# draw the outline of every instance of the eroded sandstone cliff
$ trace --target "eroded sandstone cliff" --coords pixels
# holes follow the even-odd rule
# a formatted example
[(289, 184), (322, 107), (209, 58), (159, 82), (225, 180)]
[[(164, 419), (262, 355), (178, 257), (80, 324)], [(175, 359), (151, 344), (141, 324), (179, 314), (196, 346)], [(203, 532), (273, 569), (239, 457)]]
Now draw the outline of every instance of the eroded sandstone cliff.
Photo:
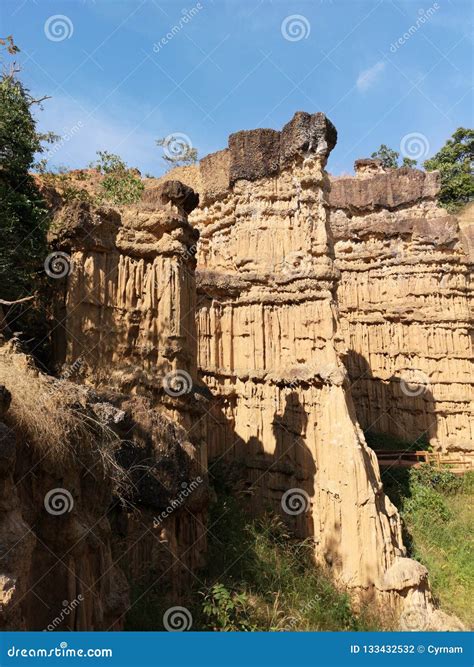
[(171, 591), (176, 601), (190, 585), (190, 574), (204, 564), (207, 496), (206, 455), (199, 424), (207, 398), (193, 389), (196, 378), (195, 300), (194, 271), (183, 268), (195, 262), (188, 250), (198, 235), (186, 221), (187, 211), (197, 202), (192, 192), (180, 184), (173, 183), (148, 194), (139, 208), (122, 211), (94, 209), (83, 203), (64, 208), (57, 215), (48, 270), (56, 300), (56, 318), (53, 329), (60, 378), (56, 380), (38, 371), (27, 357), (6, 344), (0, 345), (0, 384), (6, 398), (0, 416), (1, 499), (1, 628), (103, 630), (122, 628), (131, 600), (152, 584), (164, 592)]
[(332, 178), (329, 197), (336, 266), (340, 269), (341, 277), (337, 293), (342, 329), (348, 349), (346, 360), (359, 421), (364, 428), (379, 433), (389, 433), (405, 441), (427, 441), (435, 449), (450, 453), (455, 458), (471, 455), (474, 439), (473, 427), (472, 318), (472, 264), (474, 260), (469, 238), (469, 227), (437, 206), (436, 199), (439, 187), (437, 174), (405, 168), (385, 171), (376, 160), (356, 161), (356, 177)]
[(330, 223), (330, 182), (324, 170), (327, 157), (336, 140), (335, 128), (322, 114), (298, 113), (281, 131), (257, 130), (231, 135), (228, 149), (202, 159), (201, 165), (172, 173), (200, 191), (200, 207), (189, 217), (200, 233), (197, 254), (199, 365), (202, 377), (215, 395), (206, 427), (210, 465), (222, 458), (238, 459), (246, 470), (249, 506), (258, 512), (268, 506), (280, 512), (298, 534), (314, 539), (316, 560), (357, 597), (381, 599), (402, 615), (402, 624), (427, 627), (436, 626), (425, 569), (406, 557), (398, 514), (382, 490), (376, 457), (366, 444), (358, 424), (342, 359), (347, 325), (342, 326), (338, 306), (339, 271)]
[[(337, 138), (335, 128), (323, 114), (298, 113), (281, 131), (253, 129), (230, 136), (228, 148), (203, 159), (198, 166), (178, 169), (157, 184), (150, 182), (139, 204), (111, 210), (78, 203), (58, 209), (52, 239), (56, 310), (54, 334), (58, 372), (84, 385), (72, 402), (116, 437), (112, 459), (119, 478), (109, 472), (102, 483), (88, 477), (89, 460), (81, 459), (65, 474), (60, 466), (46, 470), (30, 451), (19, 418), (20, 395), (16, 394), (2, 439), (5, 519), (2, 529), (8, 549), (3, 559), (4, 627), (44, 627), (49, 611), (33, 621), (34, 595), (41, 595), (52, 609), (80, 593), (82, 606), (63, 625), (75, 629), (121, 628), (132, 585), (146, 572), (179, 591), (204, 560), (207, 494), (206, 471), (223, 461), (239, 463), (249, 511), (277, 510), (298, 536), (313, 539), (315, 559), (357, 602), (371, 600), (385, 606), (403, 629), (458, 627), (433, 606), (426, 569), (406, 556), (398, 513), (383, 491), (376, 456), (366, 444), (361, 426), (414, 439), (426, 430), (437, 447), (466, 449), (468, 416), (467, 261), (465, 240), (455, 219), (436, 207), (436, 177), (412, 169), (383, 173), (377, 163), (362, 163), (355, 178), (329, 179), (324, 167)], [(57, 538), (58, 525), (40, 502), (52, 487), (70, 488), (75, 510), (63, 518), (61, 540)], [(53, 564), (58, 588), (52, 593), (45, 583)], [(37, 464), (40, 484), (27, 472)], [(57, 265), (65, 280), (55, 282)], [(200, 479), (190, 495), (182, 492)], [(21, 363), (15, 355), (7, 364)]]

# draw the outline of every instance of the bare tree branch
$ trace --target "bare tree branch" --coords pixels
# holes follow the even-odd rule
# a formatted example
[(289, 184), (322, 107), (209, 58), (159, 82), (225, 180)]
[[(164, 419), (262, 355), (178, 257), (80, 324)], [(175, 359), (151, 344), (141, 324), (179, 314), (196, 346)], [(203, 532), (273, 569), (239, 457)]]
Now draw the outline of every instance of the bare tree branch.
[(29, 101), (29, 105), (37, 104), (41, 104), (44, 101), (48, 99), (51, 99), (51, 96), (47, 95), (37, 99), (31, 98)]
[(11, 301), (0, 299), (0, 305), (4, 305), (9, 306), (29, 301), (35, 298), (33, 294), (32, 296), (25, 297), (17, 300)]

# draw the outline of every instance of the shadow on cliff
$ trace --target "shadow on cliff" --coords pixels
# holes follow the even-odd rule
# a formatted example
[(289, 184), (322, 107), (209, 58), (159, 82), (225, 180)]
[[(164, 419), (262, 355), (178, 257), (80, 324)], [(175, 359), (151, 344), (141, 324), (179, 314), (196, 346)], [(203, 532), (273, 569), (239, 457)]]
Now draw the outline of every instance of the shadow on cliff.
[[(393, 375), (384, 381), (374, 375), (366, 357), (352, 350), (346, 356), (345, 363), (349, 376), (350, 386), (357, 418), (364, 431), (367, 444), (377, 452), (394, 452), (393, 458), (385, 457), (384, 465), (379, 457), (381, 477), (385, 492), (398, 509), (402, 509), (403, 499), (411, 496), (410, 479), (410, 467), (402, 465), (396, 460), (398, 455), (403, 452), (428, 451), (437, 434), (437, 423), (434, 397), (427, 383), (410, 383), (407, 378), (400, 375)], [(410, 554), (412, 550), (412, 537), (403, 524), (403, 540)]]
[(421, 374), (417, 379), (416, 370), (411, 383), (410, 378), (399, 375), (393, 375), (384, 381), (374, 375), (368, 361), (363, 355), (351, 350), (346, 356), (345, 363), (350, 381), (350, 388), (354, 402), (358, 420), (364, 430), (368, 444), (374, 449), (406, 451), (428, 450), (437, 435), (437, 423), (434, 398), (428, 383), (421, 381), (426, 377)]
[(303, 539), (314, 536), (314, 528), (311, 513), (311, 500), (315, 492), (316, 467), (313, 455), (305, 442), (308, 417), (296, 391), (285, 396), (283, 410), (276, 410), (271, 418), (271, 428), (274, 441), (273, 452), (258, 437), (253, 436), (246, 440), (239, 436), (231, 419), (226, 417), (222, 408), (215, 406), (213, 419), (220, 432), (219, 441), (224, 444), (224, 451), (209, 461), (209, 470), (212, 478), (218, 483), (223, 474), (231, 481), (231, 485), (245, 500), (246, 510), (255, 517), (267, 511), (278, 512), (291, 531), (299, 538)]

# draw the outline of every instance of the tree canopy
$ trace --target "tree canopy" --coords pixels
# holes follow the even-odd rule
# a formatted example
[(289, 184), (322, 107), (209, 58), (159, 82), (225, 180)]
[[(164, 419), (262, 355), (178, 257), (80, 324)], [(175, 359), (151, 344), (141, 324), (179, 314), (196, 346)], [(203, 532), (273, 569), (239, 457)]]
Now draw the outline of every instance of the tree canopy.
[[(378, 150), (372, 153), (371, 158), (380, 159), (384, 168), (393, 168), (395, 169), (399, 167), (399, 163), (400, 153), (390, 148), (382, 143)], [(415, 167), (417, 163), (416, 160), (405, 156), (403, 158), (401, 166), (411, 167)]]
[(43, 135), (37, 132), (35, 122), (31, 113), (31, 106), (34, 102), (27, 89), (17, 80), (13, 74), (4, 72), (0, 80), (0, 270), (1, 298), (13, 300), (31, 294), (35, 286), (35, 279), (46, 257), (46, 235), (48, 224), (48, 211), (34, 180), (30, 173), (36, 153), (41, 152)]
[(423, 163), (427, 171), (439, 170), (441, 179), (441, 187), (438, 201), (449, 209), (453, 210), (466, 203), (474, 198), (474, 176), (473, 172), (474, 158), (474, 130), (461, 127), (454, 132), (452, 136), (434, 156)]

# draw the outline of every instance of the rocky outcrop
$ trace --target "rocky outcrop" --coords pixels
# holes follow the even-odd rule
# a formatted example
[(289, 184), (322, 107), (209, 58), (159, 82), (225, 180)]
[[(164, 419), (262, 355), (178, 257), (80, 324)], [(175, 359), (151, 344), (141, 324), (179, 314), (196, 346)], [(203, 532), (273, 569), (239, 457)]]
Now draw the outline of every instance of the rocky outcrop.
[[(433, 608), (426, 577), (417, 576), (419, 565), (406, 557), (398, 514), (382, 490), (376, 457), (366, 444), (357, 420), (341, 355), (345, 347), (337, 303), (340, 272), (334, 261), (335, 250), (329, 223), (330, 182), (323, 168), (336, 139), (335, 129), (323, 115), (298, 113), (282, 131), (255, 130), (230, 136), (228, 149), (204, 158), (199, 167), (180, 169), (179, 178), (199, 189), (200, 205), (189, 217), (200, 233), (197, 251), (197, 329), (199, 338), (198, 363), (202, 378), (215, 395), (206, 424), (210, 468), (221, 459), (239, 460), (245, 470), (248, 504), (254, 512), (269, 506), (280, 513), (298, 535), (314, 539), (316, 560), (358, 599), (372, 599), (388, 604), (401, 619), (401, 626), (409, 626), (413, 605), (424, 610), (415, 627), (435, 626)], [(398, 558), (403, 558), (411, 582), (390, 575)]]
[(374, 160), (356, 164), (356, 177), (332, 178), (329, 197), (331, 230), (334, 240), (335, 262), (341, 274), (337, 293), (341, 324), (347, 347), (346, 362), (359, 421), (364, 429), (390, 434), (406, 441), (428, 442), (434, 449), (450, 453), (454, 458), (467, 457), (473, 446), (472, 359), (472, 319), (470, 311), (473, 254), (468, 242), (468, 225), (461, 227), (458, 218), (437, 207), (436, 198), (439, 187), (437, 174), (405, 168), (384, 171)]
[[(404, 442), (417, 442), (420, 447), (428, 444), (435, 450), (443, 453), (444, 459), (472, 461), (473, 424), (472, 363), (472, 264), (474, 260), (473, 204), (453, 216), (438, 206), (436, 198), (439, 190), (438, 174), (406, 168), (385, 170), (379, 160), (366, 159), (356, 161), (354, 177), (331, 177), (327, 195), (329, 228), (338, 280), (336, 298), (340, 315), (340, 334), (344, 341), (342, 357), (348, 371), (358, 419), (364, 430), (393, 436)], [(202, 210), (207, 211), (215, 200), (225, 201), (230, 187), (230, 149), (203, 158), (199, 166), (174, 170), (184, 182), (191, 184), (200, 194), (200, 207), (190, 218), (198, 224)], [(241, 275), (230, 280), (209, 267), (206, 256), (214, 252), (203, 234), (200, 247), (199, 281), (204, 288), (208, 280), (225, 292), (236, 292), (245, 282)], [(289, 247), (274, 268), (277, 273), (292, 271), (305, 260)], [(275, 229), (274, 245), (278, 244), (279, 232)]]
[[(176, 181), (168, 181), (163, 185), (147, 190), (139, 205), (118, 210), (93, 209), (87, 204), (80, 202), (63, 210), (56, 218), (56, 233), (52, 239), (57, 252), (65, 254), (68, 265), (67, 282), (63, 281), (63, 300), (56, 313), (55, 334), (56, 359), (63, 370), (71, 367), (80, 359), (82, 379), (97, 388), (105, 387), (133, 393), (144, 393), (152, 397), (187, 429), (192, 429), (194, 414), (201, 414), (205, 401), (195, 389), (197, 373), (196, 356), (194, 251), (198, 233), (187, 221), (187, 214), (197, 203), (197, 197), (191, 189)], [(200, 445), (205, 461), (205, 445), (201, 440)], [(200, 441), (200, 434), (194, 434), (194, 441)]]
[[(153, 583), (176, 601), (189, 586), (191, 573), (203, 564), (206, 547), (205, 532), (207, 497), (206, 474), (199, 464), (195, 448), (187, 439), (185, 430), (156, 409), (146, 397), (104, 396), (66, 380), (56, 380), (37, 372), (26, 357), (5, 346), (0, 349), (0, 381), (11, 387), (12, 407), (0, 415), (1, 496), (0, 553), (0, 626), (4, 629), (53, 630), (99, 630), (122, 629), (131, 603), (133, 589)], [(10, 397), (8, 390), (2, 385), (1, 396)]]
[[(208, 399), (197, 381), (195, 318), (194, 256), (191, 250), (198, 234), (187, 222), (187, 214), (197, 203), (197, 195), (181, 183), (171, 182), (147, 192), (139, 207), (120, 210), (93, 208), (82, 201), (57, 211), (47, 271), (56, 303), (54, 342), (59, 380), (40, 374), (23, 355), (0, 346), (0, 383), (6, 386), (0, 401), (8, 427), (0, 423), (2, 471), (0, 540), (4, 549), (0, 559), (2, 616), (0, 622), (4, 628), (97, 630), (122, 629), (133, 593), (152, 584), (177, 601), (190, 583), (191, 573), (204, 564), (207, 497), (206, 452), (199, 422)], [(12, 407), (6, 412), (11, 395)]]

